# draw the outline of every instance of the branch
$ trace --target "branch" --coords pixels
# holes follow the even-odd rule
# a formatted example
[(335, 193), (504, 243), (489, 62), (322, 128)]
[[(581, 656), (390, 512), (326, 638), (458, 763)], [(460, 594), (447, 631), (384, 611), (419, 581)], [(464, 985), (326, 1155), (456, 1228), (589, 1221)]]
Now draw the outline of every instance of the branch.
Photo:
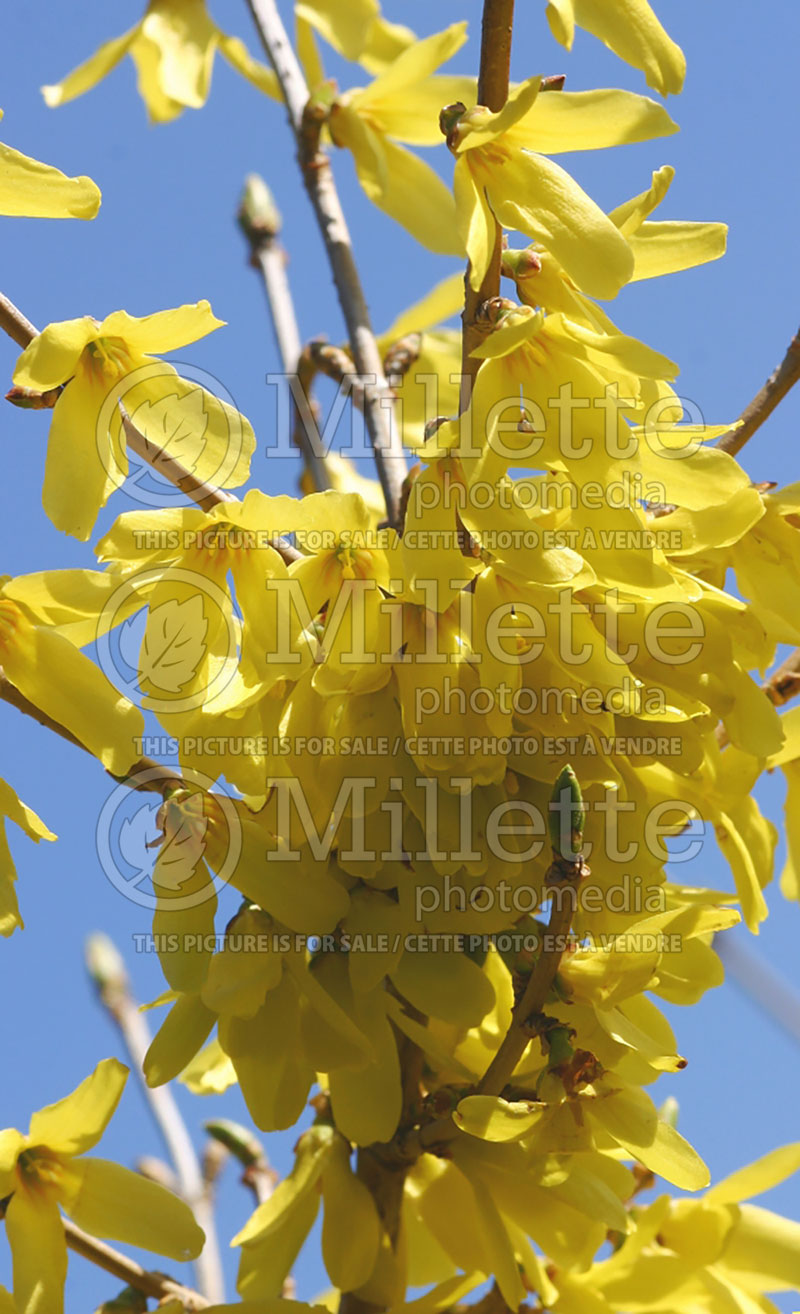
[(313, 407), (300, 379), (301, 342), (291, 290), (286, 271), (288, 257), (279, 240), (282, 224), (282, 218), (267, 186), (258, 175), (250, 175), (246, 182), (238, 216), (240, 226), (250, 246), (250, 264), (261, 271), (284, 374), (297, 376), (300, 383), (299, 396), (292, 395), (296, 412), (296, 421), (293, 432), (316, 490), (324, 491), (332, 487), (323, 452), (322, 441)]
[(800, 329), (788, 346), (785, 357), (756, 396), (741, 414), (737, 427), (731, 429), (719, 439), (716, 445), (731, 455), (736, 455), (767, 419), (800, 378)]
[[(146, 1296), (161, 1299), (172, 1297), (181, 1301), (186, 1311), (194, 1311), (208, 1308), (210, 1303), (201, 1294), (178, 1283), (161, 1273), (144, 1269), (138, 1263), (102, 1241), (85, 1232), (69, 1219), (61, 1216), (67, 1247)], [(0, 1201), (0, 1219), (4, 1218), (8, 1200)]]
[(174, 1167), (177, 1177), (177, 1192), (189, 1205), (206, 1236), (206, 1245), (194, 1265), (197, 1283), (203, 1295), (213, 1302), (222, 1302), (225, 1297), (223, 1275), (213, 1209), (200, 1164), (190, 1137), (169, 1086), (149, 1087), (143, 1078), (144, 1060), (151, 1041), (149, 1028), (131, 993), (129, 979), (121, 956), (114, 945), (106, 936), (96, 935), (89, 938), (86, 949), (86, 965), (96, 987), (99, 999), (118, 1028), (149, 1108)]
[(187, 1312), (208, 1308), (210, 1303), (203, 1295), (176, 1282), (160, 1273), (143, 1269), (137, 1262), (85, 1232), (67, 1218), (62, 1218), (67, 1246), (75, 1253), (80, 1255), (144, 1295), (162, 1300), (169, 1298), (179, 1299)]
[[(479, 77), (477, 99), (479, 103), (494, 112), (501, 110), (508, 98), (514, 6), (514, 0), (484, 0)], [(480, 363), (471, 353), (484, 337), (478, 325), (479, 312), (483, 303), (499, 296), (502, 249), (502, 229), (496, 222), (494, 250), (490, 264), (478, 291), (471, 287), (468, 270), (465, 282), (465, 305), (462, 317), (462, 360), (461, 411), (466, 410), (470, 400), (472, 388)]]
[[(143, 791), (160, 793), (184, 786), (185, 782), (174, 768), (144, 756), (136, 762), (125, 777), (118, 777), (109, 772), (110, 777), (118, 783), (126, 782), (131, 788)], [(63, 739), (89, 753), (89, 749), (68, 729), (43, 712), (27, 699), (5, 675), (0, 666), (0, 700), (14, 707)], [(136, 782), (140, 773), (146, 776), (144, 780)]]
[[(560, 898), (558, 889), (553, 894), (548, 925), (541, 950), (524, 992), (514, 1008), (508, 1031), (488, 1068), (475, 1088), (477, 1094), (500, 1096), (508, 1084), (528, 1045), (536, 1034), (534, 1018), (542, 1012), (551, 990), (565, 947), (566, 937), (570, 928), (572, 912), (571, 898)], [(457, 1137), (461, 1133), (450, 1114), (433, 1120), (396, 1139), (391, 1152), (412, 1163), (422, 1154)]]
[(314, 105), (309, 103), (309, 90), (301, 68), (288, 39), (275, 0), (248, 0), (260, 39), (280, 83), (297, 146), (302, 176), (324, 241), (346, 327), (356, 369), (365, 381), (365, 419), (391, 526), (397, 527), (405, 465), (400, 438), (393, 420), (393, 407), (355, 260), (350, 237), (328, 156), (318, 150), (322, 120)]
[(751, 950), (737, 937), (732, 938), (729, 931), (715, 937), (714, 945), (728, 974), (732, 976), (740, 988), (786, 1033), (800, 1045), (800, 997), (790, 982)]
[(20, 347), (25, 348), (37, 333), (36, 328), (12, 302), (0, 292), (0, 326)]

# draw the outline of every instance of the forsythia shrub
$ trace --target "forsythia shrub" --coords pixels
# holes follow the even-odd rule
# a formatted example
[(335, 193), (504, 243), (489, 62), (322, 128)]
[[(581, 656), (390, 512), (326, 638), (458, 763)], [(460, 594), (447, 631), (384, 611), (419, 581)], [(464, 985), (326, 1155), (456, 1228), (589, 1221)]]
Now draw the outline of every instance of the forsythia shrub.
[[(205, 103), (216, 50), (261, 91), (288, 104), (317, 213), (336, 216), (327, 147), (349, 149), (366, 196), (429, 249), (468, 260), (464, 338), (446, 323), (464, 302), (463, 278), (447, 277), (375, 342), (342, 231), (328, 245), (351, 336), (345, 346), (318, 348), (313, 365), (346, 380), (376, 447), (380, 480), (366, 481), (342, 455), (311, 450), (300, 496), (228, 492), (246, 482), (256, 437), (244, 416), (159, 359), (220, 327), (208, 304), (56, 321), (21, 338), (9, 400), (51, 414), (42, 500), (53, 524), (83, 541), (126, 476), (131, 445), (187, 494), (187, 505), (125, 511), (94, 547), (99, 566), (2, 578), (0, 657), (10, 701), (66, 730), (122, 784), (162, 792), (152, 911), (168, 1009), (142, 1063), (150, 1088), (178, 1077), (198, 1096), (239, 1084), (255, 1127), (265, 1132), (294, 1127), (311, 1100), (315, 1120), (297, 1140), (294, 1166), (240, 1230), (239, 1297), (253, 1311), (296, 1305), (286, 1282), (320, 1211), (323, 1259), (342, 1311), (447, 1311), (489, 1281), (488, 1307), (580, 1314), (754, 1314), (775, 1309), (766, 1295), (800, 1284), (800, 1227), (749, 1202), (800, 1167), (800, 1145), (786, 1146), (718, 1183), (651, 1093), (658, 1076), (686, 1065), (661, 1003), (692, 1005), (723, 979), (713, 937), (741, 920), (758, 932), (778, 834), (751, 796), (761, 772), (780, 765), (790, 784), (787, 897), (797, 899), (799, 712), (781, 714), (759, 685), (781, 643), (800, 644), (800, 487), (758, 488), (718, 439), (736, 429), (684, 423), (673, 361), (618, 328), (601, 305), (629, 283), (691, 268), (724, 253), (724, 224), (655, 218), (674, 177), (668, 166), (607, 215), (552, 156), (667, 137), (677, 127), (663, 105), (631, 91), (563, 91), (561, 80), (532, 76), (510, 87), (501, 43), (510, 0), (487, 0), (480, 81), (439, 71), (467, 39), (465, 22), (423, 40), (382, 16), (375, 0), (303, 0), (296, 5), (297, 64), (272, 3), (250, 3), (275, 73), (214, 25), (202, 0), (152, 0), (141, 22), (43, 94), (53, 107), (88, 91), (130, 53), (150, 118), (162, 122)], [(186, 1203), (146, 1178), (81, 1154), (98, 1140), (121, 1094), (125, 1069), (109, 1058), (68, 1098), (33, 1115), (29, 1133), (0, 1132), (0, 1198), (15, 1271), (0, 1308), (24, 1314), (61, 1312), (70, 1232), (58, 1209), (93, 1236), (132, 1242), (177, 1260), (197, 1255), (203, 1236)], [(680, 92), (685, 61), (645, 0), (549, 0), (546, 17), (565, 47), (583, 25), (664, 94)], [(0, 206), (5, 214), (92, 218), (100, 202), (96, 186), (0, 147)], [(731, 893), (682, 883), (669, 842), (708, 822), (731, 869)], [(251, 183), (241, 219), (256, 254), (275, 238), (268, 198)], [(135, 616), (143, 621), (133, 689), (114, 682), (114, 640)], [(12, 863), (1, 831), (0, 932), (22, 928)], [(318, 38), (358, 65), (363, 85), (340, 93), (323, 73)], [(178, 745), (178, 766), (157, 768), (137, 747), (153, 718)], [(32, 839), (56, 838), (3, 781), (0, 810)], [(453, 188), (410, 148), (439, 143), (454, 155)], [(192, 1294), (146, 1273), (137, 1290), (194, 1308)], [(304, 392), (295, 411), (312, 449), (316, 424)], [(363, 378), (370, 358), (384, 364), (389, 380)]]

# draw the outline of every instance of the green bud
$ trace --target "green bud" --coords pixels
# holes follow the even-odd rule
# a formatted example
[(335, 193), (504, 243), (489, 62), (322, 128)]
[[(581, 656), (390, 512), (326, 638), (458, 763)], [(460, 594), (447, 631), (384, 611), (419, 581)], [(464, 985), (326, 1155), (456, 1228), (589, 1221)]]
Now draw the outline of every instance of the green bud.
[(568, 860), (574, 859), (581, 853), (586, 811), (578, 779), (571, 766), (567, 765), (560, 772), (554, 787), (550, 802), (549, 830), (551, 844), (554, 854)]
[(147, 1297), (144, 1293), (128, 1286), (121, 1290), (117, 1296), (103, 1303), (97, 1307), (96, 1314), (145, 1314), (147, 1307)]
[(264, 1150), (259, 1140), (248, 1128), (231, 1120), (219, 1119), (204, 1123), (204, 1128), (208, 1135), (221, 1144), (246, 1168), (265, 1161)]
[(273, 238), (281, 231), (282, 219), (271, 192), (265, 181), (258, 174), (249, 174), (246, 179), (237, 216), (240, 227), (250, 242)]
[(440, 131), (448, 139), (456, 127), (461, 117), (466, 111), (466, 105), (462, 102), (456, 102), (445, 106), (440, 110), (439, 120)]
[(658, 1111), (658, 1115), (661, 1121), (667, 1124), (674, 1129), (677, 1129), (679, 1113), (679, 1102), (672, 1096), (668, 1096)]
[(94, 933), (87, 938), (85, 946), (84, 956), (86, 968), (92, 980), (101, 992), (113, 989), (122, 991), (127, 989), (128, 979), (123, 958), (110, 938), (102, 933)]

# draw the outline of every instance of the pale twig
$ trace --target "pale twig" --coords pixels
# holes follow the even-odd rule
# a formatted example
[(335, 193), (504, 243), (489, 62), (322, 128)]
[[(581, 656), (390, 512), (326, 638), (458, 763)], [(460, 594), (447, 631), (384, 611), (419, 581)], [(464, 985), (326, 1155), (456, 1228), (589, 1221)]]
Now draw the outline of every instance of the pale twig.
[(299, 368), (302, 355), (302, 345), (287, 270), (288, 256), (280, 241), (282, 217), (266, 184), (257, 174), (247, 178), (238, 214), (239, 224), (249, 244), (251, 265), (261, 272), (283, 370), (286, 376), (296, 378), (299, 386), (292, 394), (296, 417), (293, 434), (298, 443), (315, 489), (321, 492), (332, 487), (314, 410), (310, 398), (303, 389)]
[(175, 1170), (179, 1194), (191, 1208), (206, 1237), (206, 1243), (200, 1256), (194, 1261), (195, 1275), (199, 1290), (212, 1302), (221, 1302), (225, 1298), (223, 1274), (212, 1203), (192, 1141), (169, 1086), (149, 1087), (143, 1077), (145, 1058), (152, 1039), (149, 1028), (131, 993), (129, 980), (123, 960), (115, 946), (105, 935), (95, 935), (89, 938), (86, 949), (86, 965), (97, 989), (99, 999), (116, 1025), (132, 1063), (147, 1103)]
[(397, 526), (405, 465), (399, 433), (394, 421), (392, 395), (384, 376), (383, 367), (355, 260), (351, 241), (328, 156), (318, 149), (323, 118), (309, 102), (309, 90), (302, 70), (287, 36), (275, 0), (247, 0), (262, 43), (279, 80), (297, 145), (302, 174), (324, 241), (346, 327), (354, 363), (365, 387), (365, 419), (391, 526)]
[(790, 983), (767, 962), (758, 957), (739, 938), (731, 938), (728, 932), (716, 937), (714, 946), (723, 962), (727, 974), (733, 977), (742, 990), (785, 1032), (796, 1042), (800, 1044), (800, 996)]
[(783, 360), (758, 393), (741, 414), (738, 424), (721, 437), (715, 445), (732, 455), (738, 453), (741, 449), (766, 420), (800, 378), (800, 329), (790, 343)]
[[(508, 98), (514, 6), (514, 0), (484, 0), (477, 102), (494, 112), (502, 109)], [(478, 290), (472, 289), (468, 269), (465, 284), (465, 305), (462, 317), (462, 352), (461, 411), (467, 410), (471, 396), (472, 388), (480, 363), (472, 354), (482, 339), (483, 333), (479, 325), (480, 311), (483, 304), (499, 295), (502, 251), (502, 228), (495, 222), (495, 240), (490, 264)]]

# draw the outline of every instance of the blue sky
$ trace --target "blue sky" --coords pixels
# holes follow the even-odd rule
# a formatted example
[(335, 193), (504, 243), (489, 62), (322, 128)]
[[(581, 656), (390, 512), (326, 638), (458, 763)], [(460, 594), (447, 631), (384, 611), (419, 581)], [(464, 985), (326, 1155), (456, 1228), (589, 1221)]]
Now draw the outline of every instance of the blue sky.
[[(306, 197), (300, 188), (283, 112), (218, 61), (208, 106), (164, 127), (148, 127), (129, 61), (91, 94), (57, 111), (46, 109), (37, 88), (58, 79), (100, 44), (139, 20), (143, 0), (87, 0), (69, 7), (32, 0), (5, 13), (0, 96), (3, 141), (74, 174), (90, 174), (104, 191), (101, 214), (92, 224), (4, 219), (0, 286), (36, 324), (123, 308), (138, 315), (206, 297), (228, 326), (181, 353), (180, 359), (214, 377), (253, 423), (259, 440), (251, 482), (270, 492), (295, 491), (299, 463), (268, 456), (276, 405), (264, 377), (280, 368), (260, 289), (232, 218), (244, 176), (253, 169), (267, 177), (282, 210), (302, 335), (341, 338), (342, 322)], [(678, 171), (662, 217), (726, 220), (730, 226), (729, 255), (718, 264), (626, 290), (612, 312), (621, 327), (682, 363), (681, 391), (713, 422), (732, 420), (775, 365), (797, 326), (800, 272), (796, 251), (796, 54), (800, 37), (800, 8), (791, 0), (757, 8), (727, 0), (662, 0), (658, 13), (688, 56), (686, 92), (668, 106), (682, 127), (677, 137), (563, 161), (607, 209), (648, 186), (651, 169), (670, 162)], [(148, 913), (121, 897), (100, 870), (95, 844), (96, 821), (112, 787), (96, 763), (2, 704), (3, 774), (60, 836), (58, 844), (34, 847), (13, 833), (25, 930), (0, 946), (3, 1072), (0, 1125), (26, 1125), (30, 1111), (70, 1090), (102, 1057), (120, 1051), (116, 1035), (93, 1001), (82, 964), (82, 941), (95, 928), (108, 932), (125, 952), (138, 996), (152, 999), (163, 986), (154, 958), (133, 953), (132, 934), (148, 930)], [(671, 1010), (687, 1071), (659, 1082), (656, 1097), (676, 1096), (681, 1104), (680, 1127), (705, 1156), (715, 1177), (799, 1135), (796, 1094), (800, 1072), (799, 1049), (731, 983), (690, 1011)], [(0, 527), (4, 573), (93, 564), (91, 549), (57, 533), (40, 508), (48, 416), (3, 408), (0, 423), (7, 498)], [(341, 152), (335, 166), (376, 328), (380, 329), (457, 265), (424, 252), (368, 203), (354, 183), (351, 161)], [(566, 71), (570, 89), (617, 85), (644, 92), (643, 78), (581, 33), (570, 57), (550, 38), (542, 0), (520, 0), (513, 61), (514, 77)], [(788, 401), (746, 450), (742, 461), (755, 480), (800, 481), (800, 393)], [(477, 62), (478, 2), (388, 3), (386, 13), (424, 33), (468, 17), (473, 38), (452, 64), (452, 71), (474, 72)], [(133, 1081), (101, 1150), (123, 1162), (162, 1151)], [(752, 950), (795, 981), (800, 908), (786, 904), (776, 886), (769, 891), (771, 915)], [(68, 1288), (73, 1309), (113, 1295), (115, 1284), (74, 1258)], [(220, 1191), (220, 1232), (227, 1239), (248, 1216), (251, 1201), (229, 1168)], [(245, 1117), (238, 1091), (204, 1102), (177, 1094), (193, 1131), (209, 1116)], [(210, 0), (214, 18), (257, 50), (245, 4)], [(709, 842), (697, 862), (695, 883), (730, 887), (730, 875)], [(298, 1295), (308, 1299), (327, 1284), (313, 1246), (297, 1267)], [(800, 1178), (777, 1189), (766, 1203), (800, 1219)], [(279, 1170), (290, 1165), (293, 1135), (269, 1136), (267, 1150)], [(765, 808), (777, 820), (782, 792), (776, 779), (759, 790)], [(98, 523), (96, 538), (131, 501), (118, 494)], [(365, 80), (330, 57), (326, 62), (344, 87)], [(1, 373), (9, 380), (17, 350), (0, 340)], [(11, 1283), (7, 1246), (0, 1238), (0, 1282)], [(442, 149), (435, 156), (444, 172), (449, 162)], [(234, 1255), (226, 1259), (233, 1293)]]

